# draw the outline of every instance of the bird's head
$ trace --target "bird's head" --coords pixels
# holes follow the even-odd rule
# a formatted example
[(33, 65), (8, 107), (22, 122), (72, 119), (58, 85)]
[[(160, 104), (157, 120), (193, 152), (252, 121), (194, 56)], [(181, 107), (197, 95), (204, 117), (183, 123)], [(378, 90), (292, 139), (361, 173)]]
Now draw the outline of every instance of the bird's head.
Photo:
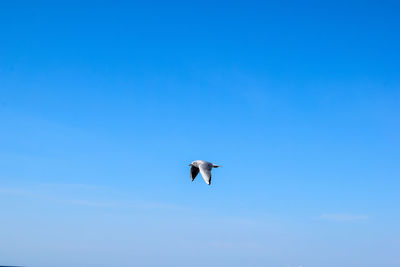
[(198, 163), (195, 161), (194, 161), (190, 164), (188, 165), (191, 166), (198, 167)]

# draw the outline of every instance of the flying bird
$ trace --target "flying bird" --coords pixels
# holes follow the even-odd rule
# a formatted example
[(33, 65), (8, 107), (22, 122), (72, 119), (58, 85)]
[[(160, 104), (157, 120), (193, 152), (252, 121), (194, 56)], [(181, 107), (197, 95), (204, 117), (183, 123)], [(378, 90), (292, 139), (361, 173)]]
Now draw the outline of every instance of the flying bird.
[(209, 185), (211, 184), (211, 176), (212, 178), (211, 172), (212, 168), (215, 168), (222, 167), (206, 161), (201, 160), (197, 160), (188, 165), (191, 166), (190, 173), (190, 174), (192, 181), (192, 183), (200, 171), (201, 175), (206, 183)]

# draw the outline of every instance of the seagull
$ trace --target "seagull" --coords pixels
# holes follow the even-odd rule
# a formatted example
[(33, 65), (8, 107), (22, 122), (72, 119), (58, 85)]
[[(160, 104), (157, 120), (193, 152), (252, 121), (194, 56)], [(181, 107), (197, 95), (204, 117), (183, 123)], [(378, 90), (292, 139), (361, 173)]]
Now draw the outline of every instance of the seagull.
[(192, 181), (192, 183), (200, 171), (201, 175), (206, 183), (209, 185), (211, 184), (211, 172), (212, 168), (215, 168), (222, 167), (206, 161), (201, 160), (197, 160), (188, 165), (191, 166), (190, 174)]

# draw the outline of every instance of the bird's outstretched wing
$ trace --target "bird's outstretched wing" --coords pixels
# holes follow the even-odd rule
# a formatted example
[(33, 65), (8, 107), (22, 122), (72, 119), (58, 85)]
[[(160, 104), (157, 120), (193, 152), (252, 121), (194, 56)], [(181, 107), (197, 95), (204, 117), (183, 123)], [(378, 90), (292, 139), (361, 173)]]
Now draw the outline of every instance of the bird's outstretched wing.
[(195, 167), (196, 166), (191, 166), (190, 173), (190, 174), (192, 181), (195, 179), (199, 172), (199, 168)]
[(205, 182), (209, 185), (211, 184), (211, 180), (212, 174), (211, 176), (212, 165), (204, 164), (203, 164), (199, 166), (200, 172)]

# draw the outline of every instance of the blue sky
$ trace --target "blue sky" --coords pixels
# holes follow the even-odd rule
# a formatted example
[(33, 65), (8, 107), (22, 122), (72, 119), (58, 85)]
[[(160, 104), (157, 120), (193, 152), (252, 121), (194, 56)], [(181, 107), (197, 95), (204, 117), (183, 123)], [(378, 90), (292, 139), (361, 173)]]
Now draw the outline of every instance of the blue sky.
[[(36, 267), (74, 266), (278, 266), (331, 267), (335, 266), (400, 267), (400, 195), (399, 166), (400, 137), (399, 4), (394, 1), (252, 1), (84, 2), (34, 2), (14, 1), (0, 4), (0, 238), (0, 265), (20, 265)], [(214, 170), (213, 184), (209, 187), (200, 179), (190, 182), (188, 163), (197, 159), (205, 159), (225, 167)]]

